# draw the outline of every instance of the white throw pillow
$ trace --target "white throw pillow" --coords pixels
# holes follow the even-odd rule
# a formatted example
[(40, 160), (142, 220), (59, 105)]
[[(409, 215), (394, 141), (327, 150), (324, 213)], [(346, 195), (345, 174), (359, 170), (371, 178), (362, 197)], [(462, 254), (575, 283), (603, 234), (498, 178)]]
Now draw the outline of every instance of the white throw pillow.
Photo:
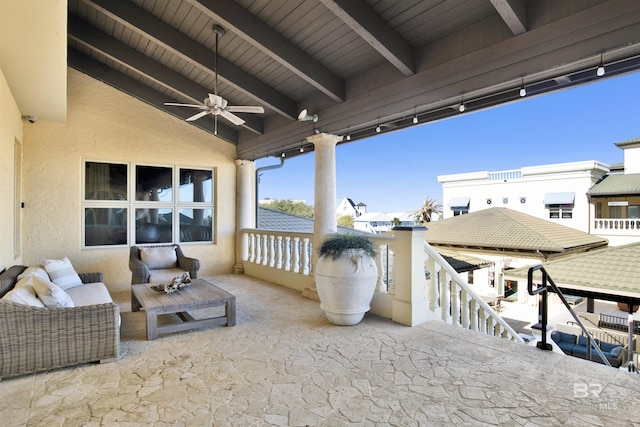
[(149, 269), (164, 269), (177, 267), (177, 257), (175, 248), (171, 246), (165, 247), (154, 247), (140, 248), (140, 254), (142, 262), (146, 264)]
[[(31, 284), (24, 284), (19, 287), (15, 287), (10, 291), (2, 298), (3, 300), (25, 305), (37, 307), (45, 307), (41, 300), (37, 296), (35, 290)], [(29, 278), (24, 280), (30, 280)]]
[(41, 301), (43, 302), (46, 307), (73, 307), (75, 306), (69, 295), (61, 288), (53, 283), (34, 275), (31, 280), (33, 288)]
[(65, 257), (61, 260), (49, 259), (44, 259), (44, 267), (51, 281), (64, 290), (83, 284), (79, 276), (75, 271), (72, 265), (67, 257)]
[(38, 266), (29, 266), (24, 272), (20, 274), (17, 278), (19, 280), (29, 277), (33, 275), (37, 275), (42, 278), (45, 279), (49, 280), (49, 277), (47, 273), (41, 265), (36, 265)]

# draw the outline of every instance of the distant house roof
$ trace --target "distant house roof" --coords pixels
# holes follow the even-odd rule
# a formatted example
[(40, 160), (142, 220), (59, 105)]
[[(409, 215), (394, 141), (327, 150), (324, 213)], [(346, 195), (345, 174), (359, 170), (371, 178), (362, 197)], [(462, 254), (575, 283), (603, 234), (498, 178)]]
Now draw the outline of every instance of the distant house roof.
[(635, 139), (631, 139), (624, 141), (615, 143), (616, 146), (620, 148), (622, 148), (636, 145), (640, 146), (640, 138), (633, 138)]
[[(570, 288), (587, 290), (615, 295), (633, 296), (640, 297), (640, 242), (622, 246), (610, 247), (544, 263), (543, 266), (556, 285), (563, 288)], [(505, 276), (517, 280), (526, 279), (529, 266), (505, 271)]]
[(593, 186), (587, 193), (590, 196), (600, 196), (623, 195), (636, 195), (640, 194), (640, 174), (610, 174), (601, 181)]
[[(287, 213), (263, 207), (258, 207), (258, 222), (259, 228), (265, 230), (310, 233), (314, 233), (314, 219), (308, 218)], [(338, 231), (343, 233), (348, 232), (355, 234), (370, 234), (347, 227), (338, 226)]]
[(609, 244), (606, 239), (588, 234), (577, 230), (506, 208), (500, 208), (496, 207), (437, 221), (430, 222), (427, 226), (427, 230), (425, 240), (432, 245), (459, 247), (469, 247), (479, 249), (499, 250), (503, 249), (534, 252), (538, 251), (548, 254), (563, 254), (575, 251), (589, 250)]

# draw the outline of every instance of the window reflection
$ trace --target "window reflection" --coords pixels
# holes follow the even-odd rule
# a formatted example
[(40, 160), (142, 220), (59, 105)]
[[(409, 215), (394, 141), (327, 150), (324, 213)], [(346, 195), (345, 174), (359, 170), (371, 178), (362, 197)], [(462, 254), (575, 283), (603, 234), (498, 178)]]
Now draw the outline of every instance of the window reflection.
[(172, 202), (173, 198), (172, 185), (172, 169), (165, 167), (148, 166), (138, 165), (136, 168), (136, 201), (153, 201)]
[(212, 209), (180, 209), (180, 242), (212, 241), (213, 213)]
[(180, 169), (180, 185), (179, 198), (180, 202), (201, 202), (212, 203), (212, 193), (213, 175), (211, 170), (185, 169)]
[(127, 208), (85, 208), (85, 246), (127, 245)]
[(96, 162), (85, 162), (85, 200), (116, 200), (127, 201), (127, 164), (100, 163)]
[(173, 209), (169, 208), (152, 209), (150, 208), (138, 208), (135, 210), (136, 218), (136, 244), (151, 243), (168, 243), (172, 242)]

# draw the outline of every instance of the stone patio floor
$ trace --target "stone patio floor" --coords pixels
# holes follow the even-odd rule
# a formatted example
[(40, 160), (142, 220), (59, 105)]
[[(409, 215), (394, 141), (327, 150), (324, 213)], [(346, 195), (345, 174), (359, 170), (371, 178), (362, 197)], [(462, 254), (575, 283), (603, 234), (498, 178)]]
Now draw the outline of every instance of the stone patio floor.
[(428, 426), (545, 425), (615, 426), (640, 425), (640, 376), (624, 371), (453, 327), (434, 321), (411, 328), (368, 314), (361, 324), (347, 328), (328, 324), (317, 302), (300, 297), (301, 293), (242, 275), (206, 277), (237, 296), (237, 326), (217, 327), (161, 336), (156, 341), (145, 341), (144, 312), (130, 312), (129, 286), (109, 287), (115, 300), (122, 308), (121, 359), (112, 363), (84, 365), (0, 381), (0, 426), (328, 426)]

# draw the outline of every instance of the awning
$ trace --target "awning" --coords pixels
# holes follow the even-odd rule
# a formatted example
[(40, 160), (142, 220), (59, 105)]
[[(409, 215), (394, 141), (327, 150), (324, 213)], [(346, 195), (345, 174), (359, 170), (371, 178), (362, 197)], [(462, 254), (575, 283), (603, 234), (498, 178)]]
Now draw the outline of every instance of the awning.
[(544, 205), (573, 205), (575, 198), (575, 192), (561, 192), (557, 193), (546, 193), (544, 199)]
[(450, 208), (468, 208), (470, 201), (470, 197), (451, 197), (449, 203)]

